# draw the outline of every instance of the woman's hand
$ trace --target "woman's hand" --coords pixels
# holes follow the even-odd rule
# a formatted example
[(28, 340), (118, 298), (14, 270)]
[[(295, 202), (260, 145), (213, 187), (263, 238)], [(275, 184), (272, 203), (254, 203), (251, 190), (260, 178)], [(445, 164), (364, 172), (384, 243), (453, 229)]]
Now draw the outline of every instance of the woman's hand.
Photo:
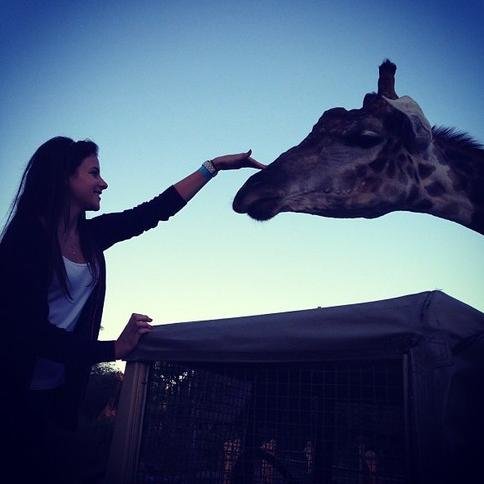
[(135, 347), (138, 343), (141, 336), (142, 335), (151, 331), (153, 327), (148, 323), (152, 321), (152, 319), (145, 315), (133, 313), (121, 334), (115, 342), (115, 355), (116, 359), (121, 359), (126, 357)]
[(249, 152), (244, 153), (228, 155), (217, 157), (211, 160), (214, 166), (218, 170), (233, 170), (246, 167), (252, 168), (263, 169), (267, 166), (263, 164), (250, 157), (252, 150), (247, 151)]

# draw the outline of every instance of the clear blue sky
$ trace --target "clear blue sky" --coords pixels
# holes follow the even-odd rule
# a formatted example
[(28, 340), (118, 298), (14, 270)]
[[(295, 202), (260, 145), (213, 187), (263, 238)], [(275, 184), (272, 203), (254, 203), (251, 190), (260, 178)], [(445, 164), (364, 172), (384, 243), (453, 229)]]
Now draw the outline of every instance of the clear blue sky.
[[(92, 139), (100, 145), (101, 170), (110, 187), (103, 196), (102, 212), (119, 211), (150, 198), (195, 169), (207, 158), (252, 148), (255, 158), (267, 164), (306, 135), (322, 113), (330, 107), (360, 108), (364, 94), (376, 90), (379, 63), (387, 56), (398, 65), (396, 93), (410, 95), (420, 104), (431, 123), (458, 127), (484, 142), (484, 97), (481, 90), (484, 73), (484, 1), (429, 1), (415, 2), (393, 1), (138, 1), (68, 2), (15, 0), (1, 2), (0, 61), (0, 216), (4, 219), (27, 160), (41, 143), (56, 135)], [(116, 338), (132, 312), (148, 313), (159, 323), (293, 310), (387, 298), (437, 288), (484, 311), (484, 238), (464, 227), (426, 215), (398, 213), (373, 220), (335, 220), (300, 214), (282, 214), (263, 225), (231, 211), (232, 198), (252, 171), (220, 173), (177, 217), (140, 237), (115, 246), (107, 252), (108, 286), (101, 339)]]

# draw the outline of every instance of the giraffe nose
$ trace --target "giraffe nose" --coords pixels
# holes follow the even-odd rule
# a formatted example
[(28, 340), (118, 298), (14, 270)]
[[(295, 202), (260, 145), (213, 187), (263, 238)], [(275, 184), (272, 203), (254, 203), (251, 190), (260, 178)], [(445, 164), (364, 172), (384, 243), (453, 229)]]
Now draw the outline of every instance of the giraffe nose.
[(268, 186), (277, 187), (283, 186), (286, 182), (287, 177), (284, 170), (284, 168), (277, 160), (267, 166), (267, 168), (258, 172), (251, 177), (247, 180), (256, 185), (264, 185)]
[(274, 201), (282, 198), (284, 193), (281, 187), (281, 177), (276, 172), (272, 172), (269, 167), (251, 176), (239, 190), (235, 197), (232, 205), (235, 212), (240, 213), (247, 213), (249, 207), (253, 206), (257, 203), (270, 200)]

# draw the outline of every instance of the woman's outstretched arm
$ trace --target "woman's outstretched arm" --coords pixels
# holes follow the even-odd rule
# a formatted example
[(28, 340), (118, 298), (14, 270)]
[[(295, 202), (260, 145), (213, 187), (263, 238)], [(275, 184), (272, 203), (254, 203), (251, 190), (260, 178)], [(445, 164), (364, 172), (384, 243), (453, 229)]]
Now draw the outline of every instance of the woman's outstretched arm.
[[(231, 170), (247, 167), (262, 169), (266, 167), (266, 166), (252, 158), (251, 157), (251, 149), (245, 153), (226, 155), (214, 158), (211, 162), (216, 171)], [(204, 174), (204, 169), (202, 168), (194, 172), (178, 182), (174, 186), (177, 191), (184, 200), (188, 202), (207, 182), (211, 178), (207, 169), (207, 175)]]
[[(251, 150), (245, 153), (221, 156), (213, 159), (207, 168), (202, 167), (173, 185), (156, 197), (135, 207), (122, 212), (105, 214), (86, 221), (89, 230), (96, 241), (97, 247), (101, 250), (105, 250), (116, 243), (139, 235), (145, 231), (156, 227), (159, 221), (168, 219), (184, 207), (187, 203), (218, 171), (238, 169), (245, 167), (249, 167), (261, 169), (266, 167), (250, 157)], [(209, 169), (213, 170), (215, 174), (211, 174)]]

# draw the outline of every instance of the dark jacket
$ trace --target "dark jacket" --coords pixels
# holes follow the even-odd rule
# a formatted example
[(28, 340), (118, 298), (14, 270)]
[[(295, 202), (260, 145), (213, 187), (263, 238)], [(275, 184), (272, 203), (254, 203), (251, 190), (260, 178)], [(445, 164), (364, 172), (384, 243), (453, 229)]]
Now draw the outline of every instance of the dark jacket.
[(7, 415), (16, 419), (23, 410), (23, 403), (28, 393), (34, 365), (38, 356), (65, 363), (66, 371), (65, 389), (63, 396), (61, 421), (66, 427), (74, 428), (77, 421), (77, 411), (86, 387), (91, 365), (100, 362), (114, 360), (114, 341), (97, 341), (102, 315), (105, 293), (105, 263), (103, 252), (117, 242), (128, 239), (156, 226), (160, 220), (166, 220), (182, 208), (186, 203), (173, 186), (152, 200), (127, 211), (102, 215), (82, 222), (80, 229), (95, 251), (99, 266), (99, 280), (84, 307), (74, 333), (70, 333), (51, 324), (48, 320), (49, 310), (47, 296), (52, 271), (47, 262), (48, 244), (47, 234), (39, 220), (15, 222), (10, 225), (0, 244), (0, 274), (4, 284), (0, 292), (0, 323), (2, 328), (0, 344), (0, 357), (2, 380), (2, 403), (7, 406)]

